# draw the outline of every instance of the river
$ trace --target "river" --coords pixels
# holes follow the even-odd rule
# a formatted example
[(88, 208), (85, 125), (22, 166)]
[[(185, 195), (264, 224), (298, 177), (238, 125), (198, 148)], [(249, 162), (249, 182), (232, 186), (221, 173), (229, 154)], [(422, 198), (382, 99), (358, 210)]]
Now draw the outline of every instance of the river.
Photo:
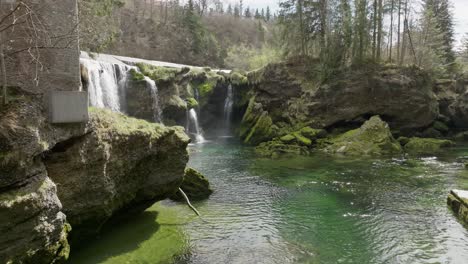
[(174, 263), (178, 264), (245, 263), (403, 263), (468, 263), (468, 231), (457, 219), (446, 205), (446, 197), (450, 189), (468, 189), (468, 170), (463, 168), (463, 161), (468, 160), (468, 147), (453, 148), (438, 157), (373, 159), (365, 158), (333, 157), (317, 153), (311, 156), (274, 160), (260, 159), (255, 157), (251, 148), (243, 146), (233, 139), (221, 139), (190, 147), (191, 157), (189, 166), (196, 168), (208, 177), (215, 191), (209, 200), (195, 204), (204, 218), (198, 218), (185, 205), (167, 201), (157, 203), (142, 214), (118, 225), (108, 226), (97, 240), (87, 244), (72, 252), (70, 263)]

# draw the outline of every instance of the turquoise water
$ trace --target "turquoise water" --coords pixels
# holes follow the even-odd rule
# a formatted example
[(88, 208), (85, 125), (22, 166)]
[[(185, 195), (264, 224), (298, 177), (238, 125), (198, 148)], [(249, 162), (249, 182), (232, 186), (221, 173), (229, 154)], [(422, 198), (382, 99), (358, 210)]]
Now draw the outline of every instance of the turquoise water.
[(97, 240), (72, 253), (71, 263), (321, 263), (468, 263), (468, 229), (461, 224), (446, 206), (446, 196), (451, 188), (468, 188), (468, 170), (463, 169), (463, 161), (468, 160), (468, 148), (451, 149), (440, 157), (385, 159), (358, 159), (331, 157), (321, 154), (282, 160), (256, 159), (251, 149), (223, 139), (191, 147), (190, 165), (204, 173), (210, 180), (215, 192), (209, 200), (195, 204), (204, 217), (198, 218), (184, 205), (166, 201), (157, 204), (126, 224), (112, 227)]

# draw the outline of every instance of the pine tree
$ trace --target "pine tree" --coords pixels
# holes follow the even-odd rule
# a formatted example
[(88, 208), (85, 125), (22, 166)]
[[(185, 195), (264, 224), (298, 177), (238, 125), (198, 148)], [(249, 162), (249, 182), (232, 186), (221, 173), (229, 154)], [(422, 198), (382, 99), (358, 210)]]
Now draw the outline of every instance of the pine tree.
[(229, 4), (227, 9), (226, 12), (227, 14), (232, 15), (233, 15), (233, 9), (231, 4)]
[(248, 6), (245, 10), (244, 17), (249, 18), (249, 19), (252, 18), (252, 15), (249, 7)]
[(260, 19), (261, 17), (258, 9), (256, 9), (255, 12), (254, 18), (256, 19)]
[(270, 8), (268, 5), (266, 11), (266, 16), (265, 18), (268, 23), (271, 19), (271, 13)]

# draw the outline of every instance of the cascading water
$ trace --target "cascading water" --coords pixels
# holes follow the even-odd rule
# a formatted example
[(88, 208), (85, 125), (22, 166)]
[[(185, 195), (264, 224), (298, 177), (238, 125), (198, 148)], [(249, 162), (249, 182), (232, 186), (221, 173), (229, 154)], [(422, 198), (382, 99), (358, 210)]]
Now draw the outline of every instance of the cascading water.
[(89, 59), (81, 58), (80, 62), (87, 69), (89, 77), (88, 91), (90, 103), (91, 106), (102, 108), (107, 108), (117, 112), (122, 112), (126, 110), (121, 107), (125, 105), (122, 101), (122, 96), (124, 99), (125, 93), (125, 87), (127, 83), (129, 72), (133, 67), (123, 64), (116, 64)]
[[(195, 133), (196, 141), (197, 143), (201, 143), (205, 142), (205, 138), (203, 136), (198, 120), (198, 116), (196, 110), (192, 108), (191, 110), (190, 108), (188, 115), (189, 119), (188, 128), (191, 128), (190, 127), (190, 123), (192, 124), (195, 129)], [(189, 132), (189, 129), (187, 131)]]
[(231, 121), (232, 117), (234, 98), (233, 93), (233, 88), (231, 84), (229, 84), (229, 85), (227, 88), (227, 95), (225, 100), (224, 109), (224, 126), (226, 131), (229, 132), (230, 128)]
[(160, 102), (158, 93), (158, 89), (154, 80), (146, 76), (144, 78), (147, 84), (147, 86), (151, 91), (152, 99), (153, 105), (152, 103), (153, 117), (155, 122), (163, 123), (162, 122), (162, 111), (160, 106)]

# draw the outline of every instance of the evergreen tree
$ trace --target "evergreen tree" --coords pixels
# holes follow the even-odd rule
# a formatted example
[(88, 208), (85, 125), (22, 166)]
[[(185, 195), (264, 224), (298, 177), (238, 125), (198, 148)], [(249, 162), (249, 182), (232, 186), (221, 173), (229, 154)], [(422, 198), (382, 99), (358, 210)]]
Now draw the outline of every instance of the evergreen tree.
[(227, 14), (232, 15), (233, 15), (233, 9), (231, 4), (229, 4), (227, 9), (226, 12)]
[(241, 15), (240, 9), (238, 5), (235, 5), (233, 13), (234, 13), (234, 17), (239, 18)]
[(257, 19), (261, 19), (261, 16), (258, 9), (256, 9), (254, 18)]
[(271, 12), (269, 6), (267, 6), (265, 19), (266, 19), (267, 22), (271, 20)]
[(247, 18), (250, 18), (248, 19), (252, 18), (252, 15), (249, 7), (248, 6), (245, 10), (244, 16)]

